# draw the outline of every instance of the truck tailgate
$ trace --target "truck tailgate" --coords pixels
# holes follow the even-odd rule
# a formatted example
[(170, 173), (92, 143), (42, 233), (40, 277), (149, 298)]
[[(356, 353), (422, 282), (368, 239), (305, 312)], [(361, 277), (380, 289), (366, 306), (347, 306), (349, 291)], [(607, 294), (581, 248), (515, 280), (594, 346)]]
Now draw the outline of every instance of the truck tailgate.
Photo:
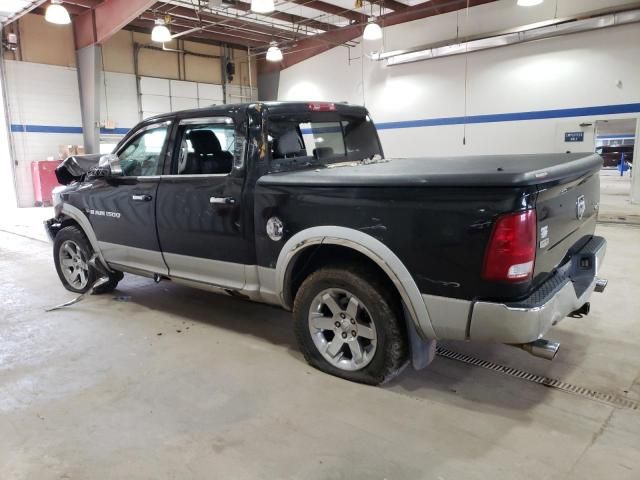
[(537, 248), (534, 272), (534, 285), (541, 283), (559, 266), (569, 259), (570, 255), (584, 246), (591, 238), (595, 231), (600, 195), (599, 172), (591, 170), (552, 183), (540, 185), (536, 206), (536, 210), (538, 222)]

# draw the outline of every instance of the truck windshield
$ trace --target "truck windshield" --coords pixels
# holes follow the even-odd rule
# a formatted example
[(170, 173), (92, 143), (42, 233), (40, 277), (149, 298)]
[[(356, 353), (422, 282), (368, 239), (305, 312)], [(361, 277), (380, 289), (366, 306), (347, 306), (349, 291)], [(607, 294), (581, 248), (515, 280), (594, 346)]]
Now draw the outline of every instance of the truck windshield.
[(334, 163), (358, 161), (372, 159), (382, 154), (375, 126), (368, 116), (349, 116), (331, 113), (302, 114), (269, 116), (268, 138), (272, 172), (283, 171), (313, 166), (320, 166)]

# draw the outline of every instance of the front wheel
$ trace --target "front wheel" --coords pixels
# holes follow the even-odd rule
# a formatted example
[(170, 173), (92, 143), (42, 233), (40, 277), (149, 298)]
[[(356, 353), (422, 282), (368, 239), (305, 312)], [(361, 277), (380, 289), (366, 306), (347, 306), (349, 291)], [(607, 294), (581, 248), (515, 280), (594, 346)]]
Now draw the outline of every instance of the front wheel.
[(389, 292), (389, 288), (379, 277), (377, 272), (351, 267), (327, 267), (314, 272), (302, 283), (295, 298), (294, 307), (295, 332), (301, 349), (308, 363), (325, 372), (348, 380), (377, 385), (391, 378), (407, 364), (408, 358), (407, 341), (399, 304)]
[[(102, 274), (89, 262), (94, 252), (88, 240), (82, 231), (74, 226), (67, 226), (58, 232), (54, 241), (54, 261), (58, 275), (63, 285), (67, 290), (77, 293), (87, 293)], [(121, 272), (110, 272), (108, 275), (109, 281), (95, 288), (95, 293), (105, 293), (114, 290), (123, 276)]]

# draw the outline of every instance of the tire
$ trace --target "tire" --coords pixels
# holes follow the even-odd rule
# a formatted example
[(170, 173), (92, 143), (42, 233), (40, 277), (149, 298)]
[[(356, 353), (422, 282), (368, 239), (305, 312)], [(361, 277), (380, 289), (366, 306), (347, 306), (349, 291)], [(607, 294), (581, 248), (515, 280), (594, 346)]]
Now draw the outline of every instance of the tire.
[[(61, 282), (66, 289), (75, 293), (87, 293), (101, 275), (89, 262), (94, 252), (87, 238), (79, 228), (74, 226), (68, 226), (61, 229), (55, 237), (53, 251), (55, 267)], [(115, 289), (118, 283), (124, 277), (121, 272), (109, 273), (109, 281), (95, 289), (93, 293), (106, 293)]]
[(389, 288), (376, 271), (352, 266), (334, 266), (320, 269), (308, 276), (299, 288), (294, 303), (294, 328), (299, 346), (307, 362), (314, 367), (329, 374), (352, 381), (372, 385), (381, 384), (397, 375), (408, 363), (408, 340), (401, 313), (401, 306), (389, 292)]

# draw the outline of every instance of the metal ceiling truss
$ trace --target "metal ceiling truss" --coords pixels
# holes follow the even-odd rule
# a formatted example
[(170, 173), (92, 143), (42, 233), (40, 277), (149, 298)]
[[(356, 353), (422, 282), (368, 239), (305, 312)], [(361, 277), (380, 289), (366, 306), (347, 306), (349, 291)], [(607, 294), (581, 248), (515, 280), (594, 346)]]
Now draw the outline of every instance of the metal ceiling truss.
[[(281, 64), (261, 64), (262, 68), (268, 70), (284, 68), (337, 46), (356, 46), (370, 15), (376, 15), (382, 27), (394, 25), (490, 2), (497, 0), (427, 0), (413, 7), (398, 0), (365, 0), (357, 9), (355, 0), (351, 9), (321, 0), (276, 0), (276, 10), (268, 14), (257, 14), (252, 12), (249, 0), (224, 0), (217, 5), (206, 0), (188, 0), (148, 1), (146, 10), (141, 11), (128, 7), (128, 2), (141, 4), (141, 0), (63, 0), (64, 5), (74, 17), (74, 30), (81, 29), (80, 45), (103, 42), (124, 25), (134, 31), (151, 31), (155, 19), (169, 17), (169, 28), (176, 38), (225, 44), (250, 48), (253, 56), (260, 58), (267, 50), (271, 42), (277, 42), (286, 57)], [(36, 12), (42, 14), (49, 2), (45, 2)], [(105, 13), (118, 18), (113, 21)], [(123, 9), (130, 11), (122, 13)]]

